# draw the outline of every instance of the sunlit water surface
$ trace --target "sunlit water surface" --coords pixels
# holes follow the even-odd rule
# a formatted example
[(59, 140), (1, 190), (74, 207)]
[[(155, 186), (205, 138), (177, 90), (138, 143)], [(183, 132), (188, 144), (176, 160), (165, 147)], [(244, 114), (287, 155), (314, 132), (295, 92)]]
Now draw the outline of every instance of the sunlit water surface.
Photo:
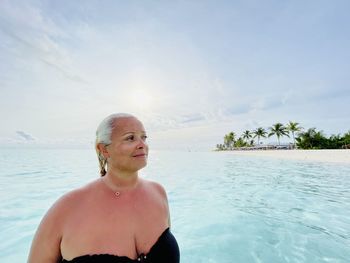
[[(221, 263), (298, 262), (312, 263), (327, 262), (346, 263), (350, 258), (350, 166), (346, 165), (292, 161), (253, 157), (237, 157), (229, 153), (207, 152), (168, 152), (154, 151), (150, 153), (148, 167), (142, 171), (142, 176), (160, 182), (166, 188), (170, 205), (172, 221), (172, 230), (180, 246), (182, 263), (213, 262)], [(17, 263), (25, 262), (34, 233), (43, 215), (59, 196), (98, 177), (96, 158), (92, 150), (0, 150), (0, 232), (1, 236), (0, 249), (0, 262)]]

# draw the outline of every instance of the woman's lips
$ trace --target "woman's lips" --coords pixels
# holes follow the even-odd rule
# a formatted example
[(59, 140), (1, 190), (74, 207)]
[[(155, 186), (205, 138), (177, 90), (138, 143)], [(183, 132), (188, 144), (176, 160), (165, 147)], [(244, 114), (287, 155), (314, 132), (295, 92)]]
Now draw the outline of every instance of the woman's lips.
[(142, 157), (146, 157), (148, 155), (144, 154), (138, 154), (133, 156), (134, 157), (138, 157), (138, 158)]

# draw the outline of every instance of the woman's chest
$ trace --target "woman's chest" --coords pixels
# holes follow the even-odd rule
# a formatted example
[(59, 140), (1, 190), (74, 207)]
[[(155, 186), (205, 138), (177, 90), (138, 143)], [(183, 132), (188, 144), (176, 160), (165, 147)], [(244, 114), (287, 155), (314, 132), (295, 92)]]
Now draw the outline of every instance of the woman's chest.
[(161, 200), (157, 201), (150, 198), (130, 200), (116, 199), (116, 200), (100, 202), (91, 202), (88, 204), (81, 204), (70, 216), (66, 221), (61, 246), (61, 253), (66, 258), (74, 257), (79, 255), (107, 253), (117, 255), (125, 255), (131, 257), (138, 255), (140, 251), (146, 251), (150, 248), (160, 231), (167, 226), (168, 213), (167, 208)]

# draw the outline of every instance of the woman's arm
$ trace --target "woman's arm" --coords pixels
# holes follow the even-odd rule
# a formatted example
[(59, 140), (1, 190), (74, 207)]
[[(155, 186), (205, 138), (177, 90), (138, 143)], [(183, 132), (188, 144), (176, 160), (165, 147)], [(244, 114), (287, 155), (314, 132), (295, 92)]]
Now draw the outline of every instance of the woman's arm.
[(170, 211), (169, 207), (168, 200), (166, 192), (164, 188), (161, 184), (154, 182), (153, 183), (160, 194), (161, 194), (162, 198), (163, 201), (165, 206), (166, 206), (167, 212), (167, 216), (168, 218), (167, 217), (168, 226), (171, 227), (171, 222)]
[(61, 198), (51, 207), (43, 218), (39, 226), (32, 242), (32, 243), (28, 259), (28, 263), (56, 263), (61, 260), (61, 256), (60, 245), (62, 237), (62, 232), (63, 218), (66, 212), (65, 205), (65, 198)]

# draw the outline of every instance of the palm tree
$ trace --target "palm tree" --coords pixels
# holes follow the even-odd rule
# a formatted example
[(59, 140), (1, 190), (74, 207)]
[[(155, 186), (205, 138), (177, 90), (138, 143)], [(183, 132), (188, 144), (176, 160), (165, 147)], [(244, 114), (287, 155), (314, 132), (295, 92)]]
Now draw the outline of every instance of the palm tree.
[(249, 139), (252, 138), (252, 135), (250, 131), (248, 130), (247, 130), (243, 132), (242, 137), (242, 138), (246, 140), (247, 144), (248, 144)]
[(294, 149), (296, 145), (295, 140), (295, 134), (293, 133), (301, 131), (303, 128), (299, 126), (299, 123), (290, 121), (289, 122), (287, 126), (287, 130), (291, 132), (293, 137), (293, 143)]
[(325, 141), (327, 140), (324, 135), (322, 131), (316, 131), (316, 128), (309, 128), (307, 131), (300, 133), (298, 137), (296, 138), (298, 147), (302, 149), (319, 149), (326, 148), (325, 145)]
[(242, 147), (246, 146), (246, 141), (245, 143), (242, 137), (240, 137), (234, 142), (234, 146), (237, 147)]
[(253, 138), (258, 137), (258, 144), (259, 146), (260, 138), (260, 137), (264, 137), (265, 138), (267, 133), (264, 128), (260, 127), (258, 128), (257, 129), (253, 131), (254, 136), (255, 137)]
[(224, 143), (227, 149), (231, 149), (235, 139), (235, 133), (233, 132), (231, 132), (227, 134), (224, 137)]
[(285, 136), (289, 137), (288, 130), (282, 123), (277, 123), (273, 125), (268, 129), (270, 129), (270, 133), (269, 133), (268, 137), (275, 135), (278, 139), (278, 143), (280, 146), (280, 137)]
[(222, 144), (217, 144), (216, 146), (216, 150), (219, 151), (225, 150), (224, 149), (224, 145)]
[(311, 149), (313, 146), (313, 142), (312, 144), (313, 139), (315, 136), (316, 132), (316, 128), (309, 128), (307, 131), (300, 133), (298, 137), (296, 139), (298, 143), (298, 147), (302, 148), (303, 149)]

